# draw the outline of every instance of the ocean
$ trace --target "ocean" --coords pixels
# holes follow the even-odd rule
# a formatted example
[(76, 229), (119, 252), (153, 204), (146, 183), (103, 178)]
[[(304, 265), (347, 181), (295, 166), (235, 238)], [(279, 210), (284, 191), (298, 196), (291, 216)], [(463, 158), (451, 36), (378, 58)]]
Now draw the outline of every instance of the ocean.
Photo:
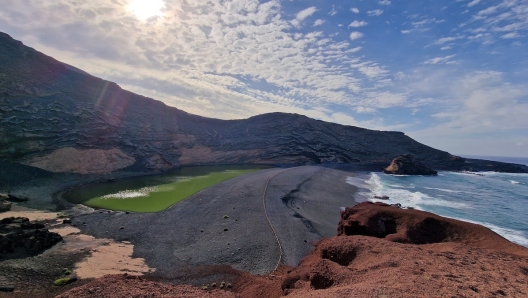
[[(403, 206), (431, 212), (443, 216), (483, 225), (489, 228), (512, 242), (528, 247), (528, 174), (513, 174), (490, 172), (469, 173), (447, 172), (439, 172), (439, 176), (397, 176), (380, 173), (371, 173), (366, 177), (348, 177), (347, 182), (359, 187), (359, 191), (355, 201), (378, 201), (393, 204), (399, 203)], [(389, 200), (380, 200), (373, 197), (387, 195)]]

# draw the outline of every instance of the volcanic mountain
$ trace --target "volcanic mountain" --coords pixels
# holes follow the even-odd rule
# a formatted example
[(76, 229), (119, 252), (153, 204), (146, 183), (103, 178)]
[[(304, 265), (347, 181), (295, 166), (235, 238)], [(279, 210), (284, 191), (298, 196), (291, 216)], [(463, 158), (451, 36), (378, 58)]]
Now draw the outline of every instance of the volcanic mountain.
[(223, 164), (290, 164), (351, 163), (369, 164), (377, 168), (387, 166), (394, 157), (404, 154), (411, 154), (418, 160), (436, 169), (459, 170), (490, 170), (512, 172), (528, 172), (528, 166), (464, 159), (419, 143), (401, 132), (377, 131), (325, 122), (294, 114), (275, 113), (260, 115), (241, 120), (220, 120), (193, 115), (155, 100), (124, 90), (114, 83), (95, 77), (43, 54), (13, 39), (8, 34), (0, 33), (0, 144), (0, 159), (40, 168), (51, 172), (92, 173), (107, 173), (121, 169), (161, 171), (188, 165)]

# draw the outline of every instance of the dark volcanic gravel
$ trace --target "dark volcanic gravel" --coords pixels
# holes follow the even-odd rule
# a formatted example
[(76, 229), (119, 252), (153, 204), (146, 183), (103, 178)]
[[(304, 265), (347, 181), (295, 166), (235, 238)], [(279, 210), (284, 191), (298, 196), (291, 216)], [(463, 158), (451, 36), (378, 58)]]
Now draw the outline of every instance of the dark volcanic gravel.
[(274, 269), (279, 258), (279, 249), (274, 234), (270, 228), (263, 209), (263, 195), (268, 179), (272, 177), (267, 190), (266, 201), (269, 216), (281, 242), (283, 251), (283, 262), (289, 265), (296, 265), (299, 261), (310, 249), (313, 242), (322, 238), (335, 235), (341, 206), (354, 206), (353, 194), (356, 188), (346, 183), (345, 178), (354, 174), (344, 171), (316, 166), (303, 166), (289, 169), (279, 168), (270, 169), (234, 178), (204, 190), (164, 211), (156, 213), (134, 213), (99, 211), (75, 218), (73, 223), (86, 233), (99, 238), (111, 238), (121, 241), (130, 241), (134, 246), (134, 257), (144, 258), (149, 266), (156, 269), (155, 275), (164, 279), (197, 284), (208, 281), (197, 278), (200, 266), (213, 265), (227, 265), (256, 274), (266, 274)]

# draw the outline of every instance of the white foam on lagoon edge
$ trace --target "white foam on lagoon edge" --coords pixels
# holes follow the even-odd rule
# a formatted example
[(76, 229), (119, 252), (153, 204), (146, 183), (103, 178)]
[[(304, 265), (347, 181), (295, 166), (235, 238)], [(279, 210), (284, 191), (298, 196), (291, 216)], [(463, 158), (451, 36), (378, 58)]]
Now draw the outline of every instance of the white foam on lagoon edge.
[(148, 197), (151, 192), (159, 191), (157, 187), (145, 187), (138, 190), (126, 190), (120, 191), (116, 193), (106, 195), (99, 197), (102, 199), (127, 199), (141, 197)]

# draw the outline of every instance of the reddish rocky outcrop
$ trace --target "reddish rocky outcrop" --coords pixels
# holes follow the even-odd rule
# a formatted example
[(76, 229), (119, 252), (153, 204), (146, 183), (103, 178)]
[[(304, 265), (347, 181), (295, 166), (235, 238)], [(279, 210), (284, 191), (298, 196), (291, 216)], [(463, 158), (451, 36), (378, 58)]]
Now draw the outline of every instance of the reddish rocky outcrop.
[(401, 209), (382, 203), (363, 202), (351, 208), (347, 208), (341, 214), (341, 220), (338, 227), (338, 235), (343, 236), (361, 235), (372, 236), (395, 242), (405, 243), (420, 244), (447, 242), (455, 242), (473, 246), (510, 252), (528, 256), (528, 250), (507, 240), (484, 226), (439, 216), (432, 213), (417, 210)]
[(125, 275), (108, 275), (93, 281), (83, 286), (75, 288), (56, 297), (59, 298), (87, 298), (98, 297), (102, 298), (107, 297), (149, 297), (153, 298), (160, 297), (192, 297), (215, 298), (232, 298), (237, 297), (234, 293), (218, 289), (206, 290), (188, 285), (174, 285), (164, 284), (157, 282), (150, 281), (138, 276), (123, 274)]
[(407, 155), (402, 155), (397, 157), (393, 159), (391, 163), (388, 167), (384, 169), (384, 172), (388, 174), (403, 175), (437, 175), (437, 172), (422, 163), (418, 161), (411, 155), (405, 154)]
[(297, 268), (288, 273), (282, 283), (283, 292), (290, 297), (339, 297), (347, 295), (355, 295), (359, 297), (398, 296), (405, 292), (405, 297), (499, 297), (503, 296), (522, 297), (528, 294), (528, 287), (525, 282), (528, 275), (528, 249), (512, 243), (486, 228), (478, 225), (441, 217), (431, 213), (415, 210), (404, 210), (381, 203), (372, 203), (366, 202), (344, 210), (338, 230), (339, 236), (324, 240), (319, 243), (313, 253), (303, 259)]

